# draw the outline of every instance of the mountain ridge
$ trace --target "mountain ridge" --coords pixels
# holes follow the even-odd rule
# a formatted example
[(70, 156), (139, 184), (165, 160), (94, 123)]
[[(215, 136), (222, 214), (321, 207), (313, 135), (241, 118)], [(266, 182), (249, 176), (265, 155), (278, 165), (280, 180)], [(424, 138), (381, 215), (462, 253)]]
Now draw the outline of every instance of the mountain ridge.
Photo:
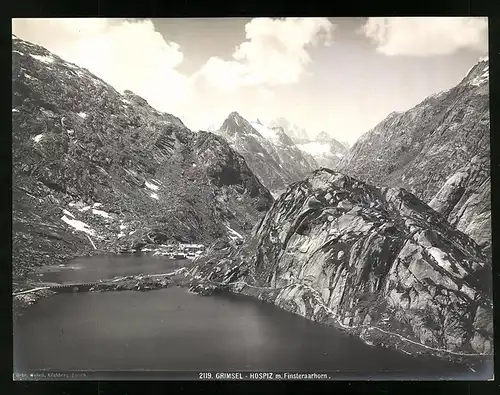
[[(447, 90), (431, 95), (406, 112), (393, 112), (367, 133), (361, 136), (338, 165), (338, 170), (374, 184), (406, 188), (426, 202), (445, 200), (452, 206), (439, 209), (452, 215), (447, 219), (475, 238), (486, 250), (490, 250), (491, 238), (491, 226), (490, 191), (489, 161), (490, 153), (489, 132), (489, 68), (487, 60), (481, 60), (471, 69), (458, 85)], [(454, 181), (458, 179), (463, 172), (474, 173), (462, 178), (462, 183), (456, 189)], [(455, 216), (458, 211), (470, 219), (461, 221)], [(482, 196), (484, 205), (476, 203), (478, 193)], [(482, 219), (474, 224), (470, 222), (476, 215)], [(449, 197), (444, 197), (445, 191), (439, 192), (446, 185)], [(479, 185), (483, 185), (482, 192), (478, 192)]]
[(314, 157), (319, 166), (328, 168), (335, 169), (348, 152), (348, 148), (344, 145), (328, 134), (326, 132), (322, 131), (313, 139), (306, 141), (301, 142), (303, 143), (297, 145), (302, 151), (307, 153)]
[(472, 356), (492, 355), (493, 342), (490, 263), (477, 244), (467, 236), (442, 220), (442, 216), (406, 190), (399, 188), (379, 188), (323, 167), (307, 178), (288, 187), (254, 229), (251, 236), (242, 246), (231, 249), (216, 249), (192, 264), (187, 282), (192, 291), (204, 294), (223, 289), (256, 297), (317, 322), (329, 324), (356, 334), (369, 343), (394, 347), (408, 353), (427, 353), (450, 359)]
[(221, 138), (211, 133), (190, 131), (178, 117), (153, 109), (144, 99), (129, 91), (122, 94), (87, 70), (64, 60), (44, 48), (12, 36), (13, 130), (13, 277), (21, 282), (31, 270), (39, 266), (59, 263), (80, 255), (141, 249), (144, 245), (174, 242), (195, 242), (208, 244), (220, 238), (233, 241), (235, 233), (246, 236), (273, 201), (272, 196), (249, 169), (243, 157), (236, 152)]
[(290, 184), (298, 180), (314, 169), (317, 165), (312, 157), (301, 152), (281, 126), (271, 128), (264, 125), (259, 121), (255, 122), (248, 121), (237, 112), (233, 111), (228, 116), (219, 129), (217, 134), (225, 138), (234, 149), (244, 156), (250, 167), (265, 186), (277, 196)]

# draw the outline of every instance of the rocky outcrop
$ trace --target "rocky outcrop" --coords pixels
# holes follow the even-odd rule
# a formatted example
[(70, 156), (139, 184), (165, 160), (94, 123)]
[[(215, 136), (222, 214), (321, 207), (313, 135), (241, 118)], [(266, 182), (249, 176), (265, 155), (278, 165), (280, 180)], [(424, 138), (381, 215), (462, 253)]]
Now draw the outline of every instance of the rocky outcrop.
[(358, 334), (371, 343), (379, 342), (410, 352), (423, 352), (456, 358), (473, 355), (492, 353), (493, 342), (491, 288), (491, 267), (482, 251), (473, 240), (444, 221), (442, 216), (412, 194), (401, 188), (378, 188), (331, 170), (321, 169), (303, 181), (292, 185), (280, 197), (256, 227), (252, 236), (239, 249), (226, 245), (209, 251), (206, 257), (198, 259), (191, 267), (189, 284), (192, 290), (207, 293), (222, 289), (228, 289), (254, 296), (315, 321), (330, 324)]
[(279, 125), (271, 128), (264, 125), (258, 120), (254, 122), (249, 122), (236, 112), (232, 112), (217, 132), (221, 136), (238, 152), (243, 156), (251, 169), (265, 186), (277, 197), (291, 183), (299, 180), (317, 167), (315, 160), (309, 155), (302, 152)]
[(376, 185), (406, 188), (422, 200), (429, 203), (444, 215), (460, 230), (464, 231), (488, 250), (491, 240), (489, 203), (490, 197), (489, 158), (490, 154), (489, 127), (489, 68), (487, 59), (479, 62), (458, 85), (448, 90), (431, 96), (410, 110), (400, 113), (392, 113), (373, 129), (361, 137), (338, 166), (338, 170)]
[(429, 206), (446, 217), (451, 224), (461, 231), (467, 234), (472, 238), (489, 254), (491, 253), (491, 184), (489, 172), (489, 158), (475, 156), (469, 164), (460, 169), (449, 178), (430, 202)]
[(210, 133), (193, 133), (175, 116), (155, 110), (144, 99), (129, 91), (121, 94), (87, 70), (65, 61), (44, 48), (19, 39), (13, 35), (12, 39), (13, 207), (13, 272), (15, 281), (21, 280), (34, 267), (47, 264), (55, 264), (77, 255), (139, 248), (147, 243), (192, 242), (207, 244), (219, 238), (244, 238), (273, 202), (272, 196), (246, 165), (245, 160), (222, 139)]
[(123, 291), (130, 290), (141, 291), (149, 291), (169, 287), (172, 283), (172, 275), (165, 274), (163, 275), (135, 276), (129, 276), (100, 281), (96, 283), (89, 288), (89, 291), (94, 292)]

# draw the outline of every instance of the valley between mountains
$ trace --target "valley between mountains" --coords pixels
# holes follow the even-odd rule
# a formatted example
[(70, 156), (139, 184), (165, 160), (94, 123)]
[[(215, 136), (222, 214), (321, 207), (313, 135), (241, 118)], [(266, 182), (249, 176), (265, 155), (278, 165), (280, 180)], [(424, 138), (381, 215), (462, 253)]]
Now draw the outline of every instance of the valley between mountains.
[[(189, 130), (178, 117), (152, 108), (146, 100), (129, 91), (119, 92), (87, 70), (64, 60), (42, 47), (12, 36), (12, 108), (13, 292), (20, 293), (34, 288), (29, 277), (40, 268), (64, 264), (76, 257), (161, 250), (167, 244), (204, 244), (208, 250), (170, 277), (147, 281), (148, 289), (165, 287), (174, 282), (202, 296), (229, 291), (257, 298), (318, 323), (330, 325), (360, 337), (368, 344), (394, 348), (409, 354), (428, 354), (447, 359), (490, 358), (493, 354), (493, 334), (489, 118), (488, 59), (479, 61), (457, 86), (429, 97), (409, 111), (391, 114), (349, 148), (323, 132), (312, 139), (306, 131), (279, 118), (267, 126), (233, 111), (214, 132)], [(14, 308), (25, 307), (48, 292), (35, 290), (14, 296)]]

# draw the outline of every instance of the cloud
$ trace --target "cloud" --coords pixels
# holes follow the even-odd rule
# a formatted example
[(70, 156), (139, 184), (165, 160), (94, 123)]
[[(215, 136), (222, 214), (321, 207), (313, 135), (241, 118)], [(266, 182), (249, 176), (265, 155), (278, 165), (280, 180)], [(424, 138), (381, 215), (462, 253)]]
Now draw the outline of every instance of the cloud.
[(382, 18), (374, 17), (368, 19), (359, 31), (377, 45), (377, 51), (390, 56), (401, 55), (426, 57), (424, 56), (447, 55), (461, 49), (468, 48), (483, 53), (488, 52), (487, 19), (480, 17), (442, 17), (414, 18), (410, 17)]
[(178, 44), (165, 41), (162, 35), (155, 30), (153, 23), (149, 20), (139, 20), (131, 21), (120, 19), (87, 18), (83, 19), (56, 19), (13, 19), (13, 33), (23, 39), (42, 45), (64, 59), (84, 67), (121, 91), (128, 89), (145, 98), (154, 108), (174, 113), (179, 105), (190, 100), (192, 92), (190, 79), (176, 70), (183, 60), (183, 55)]
[(245, 70), (243, 65), (237, 62), (225, 61), (217, 57), (211, 57), (193, 77), (199, 82), (200, 77), (203, 77), (214, 86), (226, 92), (232, 92), (237, 89), (245, 73)]
[(311, 59), (307, 47), (321, 45), (330, 45), (332, 38), (332, 33), (335, 27), (327, 18), (286, 18), (282, 19), (256, 18), (245, 24), (246, 40), (235, 49), (232, 60), (224, 60), (217, 57), (210, 58), (204, 66), (200, 69), (199, 74), (205, 77), (212, 85), (224, 90), (230, 91), (235, 89), (239, 86), (248, 86), (265, 85), (274, 86), (294, 83), (298, 81)]
[(275, 94), (272, 90), (265, 88), (259, 88), (259, 93), (261, 97), (265, 100), (270, 100), (275, 98)]

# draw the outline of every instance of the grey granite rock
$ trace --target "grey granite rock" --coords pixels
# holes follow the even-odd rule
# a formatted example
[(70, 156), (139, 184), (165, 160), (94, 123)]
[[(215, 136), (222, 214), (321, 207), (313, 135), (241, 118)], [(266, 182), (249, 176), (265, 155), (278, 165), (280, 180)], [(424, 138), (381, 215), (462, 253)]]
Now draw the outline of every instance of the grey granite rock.
[(245, 237), (273, 202), (272, 196), (250, 170), (242, 156), (237, 153), (220, 137), (207, 132), (193, 133), (175, 116), (155, 110), (144, 99), (129, 91), (122, 94), (85, 69), (65, 61), (43, 47), (12, 37), (13, 210), (13, 271), (15, 279), (20, 281), (36, 266), (59, 263), (74, 256), (135, 248), (151, 243), (188, 242), (209, 243), (220, 238), (231, 239)]
[(458, 229), (467, 233), (488, 252), (491, 244), (490, 214), (490, 154), (489, 65), (488, 60), (481, 60), (457, 86), (429, 97), (409, 111), (392, 113), (378, 125), (360, 138), (341, 162), (336, 169), (376, 185), (405, 188), (440, 212)]
[[(442, 216), (412, 194), (401, 188), (378, 188), (337, 172), (321, 169), (305, 180), (289, 187), (274, 204), (242, 247), (215, 251), (192, 265), (192, 287), (218, 284), (228, 288), (233, 282), (233, 291), (255, 296), (313, 320), (338, 326), (366, 336), (370, 333), (377, 333), (398, 348), (414, 348), (435, 354), (444, 353), (492, 353), (492, 305), (490, 292), (491, 268), (479, 246), (470, 238), (443, 220)], [(487, 271), (488, 278), (477, 281), (478, 273)]]

